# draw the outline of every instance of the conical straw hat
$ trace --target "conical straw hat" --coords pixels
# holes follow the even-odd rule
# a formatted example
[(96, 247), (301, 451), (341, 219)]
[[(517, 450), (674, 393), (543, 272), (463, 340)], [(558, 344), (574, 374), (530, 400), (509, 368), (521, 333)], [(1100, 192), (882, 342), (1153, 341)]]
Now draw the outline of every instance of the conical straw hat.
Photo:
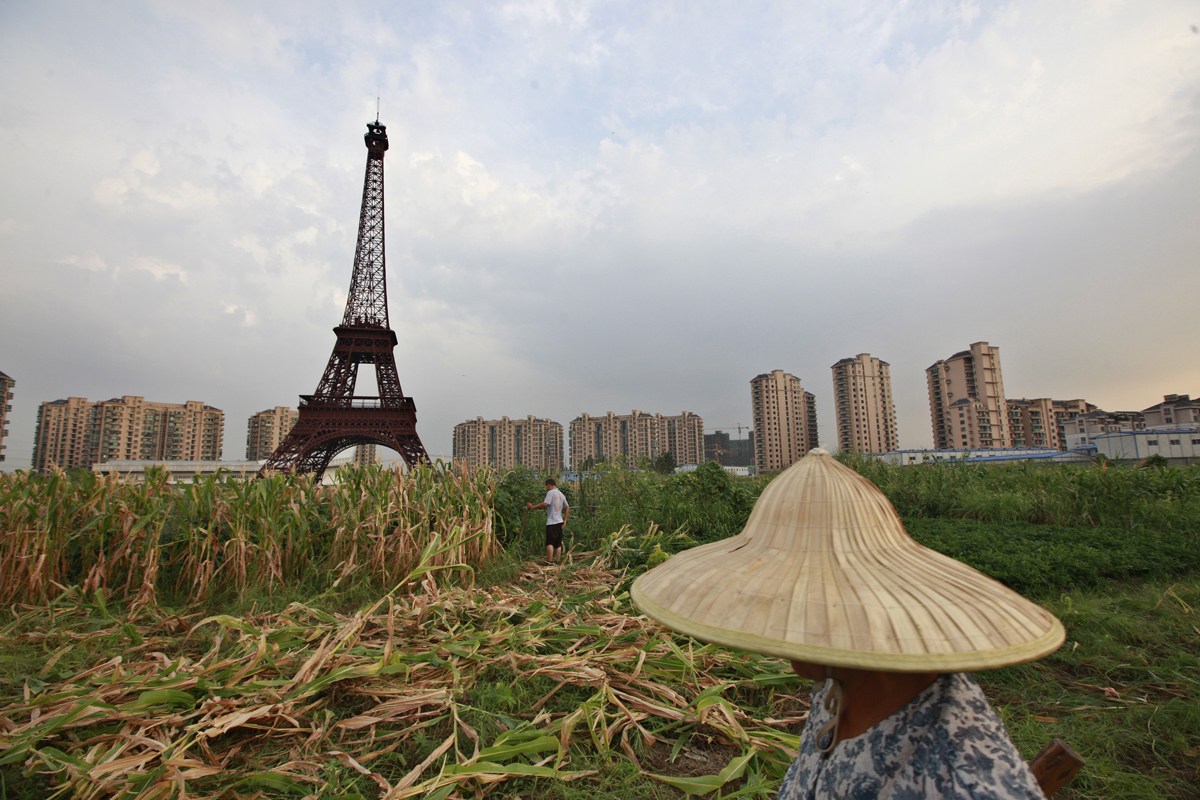
[(762, 493), (740, 535), (680, 552), (638, 578), (631, 587), (632, 600), (644, 613), (668, 627), (703, 641), (814, 664), (876, 670), (953, 672), (988, 669), (1037, 659), (1057, 649), (1066, 637), (1062, 625), (1053, 615), (973, 568), (918, 544), (907, 534), (894, 508), (875, 485), (821, 450), (815, 450), (773, 480)]

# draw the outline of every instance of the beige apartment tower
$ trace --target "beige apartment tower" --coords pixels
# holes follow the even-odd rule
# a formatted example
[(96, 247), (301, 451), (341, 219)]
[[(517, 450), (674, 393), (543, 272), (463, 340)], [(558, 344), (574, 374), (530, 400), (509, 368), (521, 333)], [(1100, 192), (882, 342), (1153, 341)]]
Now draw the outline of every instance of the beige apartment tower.
[(172, 461), (215, 461), (221, 458), (224, 412), (196, 400), (178, 404), (150, 402), (139, 396), (124, 396), (94, 403), (77, 397), (43, 403), (39, 408), (32, 467), (43, 473), (55, 466), (66, 469), (80, 467), (85, 468), (115, 460)]
[(1009, 420), (1003, 385), (999, 349), (984, 342), (978, 342), (946, 359), (937, 361), (926, 370), (934, 448), (939, 449), (973, 449), (1002, 448), (1010, 446)]
[(1006, 400), (1010, 446), (1022, 448), (1051, 448), (1058, 449), (1059, 439), (1055, 409), (1051, 398), (1040, 398), (1032, 399), (1021, 398)]
[(246, 460), (265, 460), (271, 456), (298, 420), (300, 414), (297, 410), (283, 406), (278, 406), (272, 409), (261, 411), (251, 416), (247, 422)]
[(382, 458), (378, 453), (378, 449), (376, 444), (371, 443), (358, 445), (354, 448), (350, 463), (356, 467), (363, 468), (375, 466), (382, 463)]
[(559, 472), (563, 464), (563, 429), (560, 423), (531, 416), (521, 419), (511, 419), (506, 416), (496, 420), (485, 420), (481, 417), (457, 424), (453, 432), (453, 459), (475, 468), (490, 466), (501, 469), (508, 469), (519, 466), (545, 472)]
[(777, 369), (757, 376), (750, 381), (752, 405), (755, 468), (758, 473), (775, 472), (786, 468), (800, 459), (810, 450), (818, 446), (817, 421), (814, 395), (803, 389), (800, 379), (793, 375)]
[(89, 437), (93, 404), (84, 397), (72, 397), (43, 403), (38, 408), (31, 468), (43, 475), (56, 466), (62, 469), (89, 468), (91, 464)]
[(8, 416), (12, 410), (11, 401), (13, 397), (13, 387), (16, 381), (4, 373), (0, 371), (0, 462), (5, 461), (5, 441), (9, 433), (8, 422)]
[(877, 454), (899, 449), (895, 408), (891, 385), (890, 364), (863, 352), (852, 358), (845, 358), (832, 365), (836, 419), (839, 450)]
[(1066, 424), (1078, 416), (1094, 412), (1097, 407), (1081, 399), (1062, 401), (1045, 398), (1028, 399), (1024, 398), (1013, 399), (1009, 397), (1006, 401), (1011, 447), (1028, 448), (1033, 447), (1066, 450)]
[(584, 469), (588, 465), (603, 462), (615, 463), (621, 461), (631, 466), (637, 466), (646, 459), (651, 461), (669, 453), (678, 465), (703, 463), (704, 452), (703, 419), (688, 410), (671, 416), (634, 410), (630, 415), (620, 415), (610, 412), (602, 416), (593, 416), (585, 413), (572, 420), (569, 427), (570, 451), (570, 462), (573, 469)]

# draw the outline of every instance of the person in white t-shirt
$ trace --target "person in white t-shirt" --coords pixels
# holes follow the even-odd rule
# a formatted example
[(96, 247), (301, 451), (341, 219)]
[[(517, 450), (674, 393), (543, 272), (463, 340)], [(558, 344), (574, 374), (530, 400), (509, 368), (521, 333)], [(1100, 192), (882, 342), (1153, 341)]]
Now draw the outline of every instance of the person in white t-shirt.
[(548, 477), (545, 482), (547, 493), (543, 502), (537, 504), (527, 503), (527, 509), (547, 509), (545, 541), (547, 562), (555, 563), (562, 553), (563, 531), (570, 514), (570, 507), (566, 497), (557, 487), (554, 479)]

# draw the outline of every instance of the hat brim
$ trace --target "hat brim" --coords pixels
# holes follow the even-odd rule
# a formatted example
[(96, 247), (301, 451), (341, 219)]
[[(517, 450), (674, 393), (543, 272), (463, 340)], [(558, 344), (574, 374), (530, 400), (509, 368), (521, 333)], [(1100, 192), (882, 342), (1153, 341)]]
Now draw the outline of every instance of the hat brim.
[(647, 615), (670, 628), (705, 642), (814, 664), (891, 671), (977, 671), (1032, 661), (1058, 649), (1066, 632), (1055, 616), (979, 571), (917, 543), (908, 536), (890, 503), (872, 483), (826, 455), (807, 457), (774, 480), (760, 498), (742, 534), (680, 553), (636, 579), (631, 588), (631, 599)]

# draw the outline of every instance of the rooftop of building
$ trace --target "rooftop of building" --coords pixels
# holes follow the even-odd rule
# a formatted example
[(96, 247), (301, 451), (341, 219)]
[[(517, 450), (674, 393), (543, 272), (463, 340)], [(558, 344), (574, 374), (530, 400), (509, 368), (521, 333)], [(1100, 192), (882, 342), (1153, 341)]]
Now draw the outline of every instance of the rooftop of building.
[[(865, 357), (868, 358), (874, 358), (868, 353), (860, 353), (855, 356), (843, 358), (830, 367), (834, 367), (856, 363)], [(890, 366), (889, 363), (881, 359), (877, 359), (882, 366)]]
[(1169, 394), (1164, 396), (1163, 401), (1145, 409), (1143, 413), (1157, 410), (1165, 408), (1179, 408), (1200, 407), (1200, 399), (1192, 400), (1188, 394)]

